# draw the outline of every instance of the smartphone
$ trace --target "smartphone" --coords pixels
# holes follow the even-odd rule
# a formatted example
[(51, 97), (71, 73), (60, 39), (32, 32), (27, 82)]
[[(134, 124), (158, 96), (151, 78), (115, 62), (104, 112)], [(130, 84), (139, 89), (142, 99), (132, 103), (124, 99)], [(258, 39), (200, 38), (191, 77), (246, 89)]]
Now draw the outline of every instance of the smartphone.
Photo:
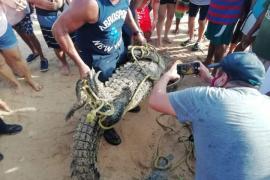
[(199, 74), (199, 70), (200, 64), (199, 62), (190, 62), (192, 63), (188, 63), (178, 64), (177, 67), (177, 73), (180, 75), (190, 75), (195, 74), (195, 75)]

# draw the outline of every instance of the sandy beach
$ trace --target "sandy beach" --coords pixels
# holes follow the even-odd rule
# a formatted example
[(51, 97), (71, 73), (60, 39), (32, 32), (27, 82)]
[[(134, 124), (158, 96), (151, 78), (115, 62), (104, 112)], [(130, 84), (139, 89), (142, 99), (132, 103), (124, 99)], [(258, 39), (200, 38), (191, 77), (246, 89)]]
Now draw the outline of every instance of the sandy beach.
[[(6, 82), (0, 79), (0, 87), (1, 89), (0, 98), (7, 102), (15, 112), (10, 114), (1, 113), (7, 123), (17, 123), (22, 125), (24, 129), (20, 134), (0, 137), (0, 151), (4, 156), (4, 160), (0, 162), (0, 180), (69, 180), (70, 176), (69, 167), (70, 167), (72, 146), (73, 139), (72, 138), (74, 130), (81, 114), (77, 112), (73, 118), (67, 122), (64, 120), (65, 114), (75, 101), (75, 84), (79, 77), (78, 70), (70, 59), (71, 73), (68, 77), (60, 74), (57, 60), (52, 49), (48, 49), (42, 37), (36, 21), (34, 21), (35, 28), (35, 32), (42, 45), (43, 50), (49, 61), (49, 71), (45, 73), (39, 72), (39, 59), (28, 65), (35, 80), (42, 84), (43, 88), (41, 92), (34, 92), (24, 81), (20, 79), (24, 92), (18, 95), (14, 91)], [(157, 124), (155, 120), (159, 115), (148, 107), (147, 98), (141, 103), (142, 111), (139, 113), (127, 113), (125, 117), (116, 125), (116, 129), (122, 138), (122, 144), (116, 147), (108, 144), (102, 139), (100, 146), (98, 159), (99, 169), (101, 173), (101, 179), (108, 180), (138, 180), (143, 179), (148, 176), (151, 172), (153, 157), (159, 143), (160, 145), (160, 154), (166, 156), (170, 154), (173, 156), (172, 164), (174, 164), (182, 158), (185, 152), (184, 145), (178, 142), (178, 137), (188, 135), (188, 132), (179, 124), (175, 118), (168, 116), (162, 117), (161, 121), (166, 125), (174, 128), (178, 133), (174, 134), (164, 135), (165, 131)], [(203, 60), (205, 57), (208, 43), (204, 41), (202, 51), (192, 52), (187, 48), (183, 48), (179, 45), (181, 41), (186, 40), (187, 20), (186, 17), (180, 27), (180, 34), (176, 35), (172, 34), (170, 36), (175, 41), (167, 48), (161, 51), (168, 63), (178, 59), (184, 62), (198, 59)], [(172, 171), (168, 171), (169, 179), (182, 180), (188, 180), (193, 179), (194, 175), (189, 171), (185, 163), (181, 163), (177, 168)], [(189, 76), (184, 79), (179, 86), (179, 89), (197, 85), (201, 85), (200, 80), (196, 77)], [(31, 52), (18, 36), (20, 50), (24, 58)], [(158, 144), (160, 137), (162, 138)]]

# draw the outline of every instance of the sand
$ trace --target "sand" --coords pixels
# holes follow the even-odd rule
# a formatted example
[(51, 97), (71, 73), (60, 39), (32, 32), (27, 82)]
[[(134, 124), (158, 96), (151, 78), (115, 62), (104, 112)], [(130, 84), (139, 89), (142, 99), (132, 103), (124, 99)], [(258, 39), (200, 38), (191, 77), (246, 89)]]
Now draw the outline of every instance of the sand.
[[(41, 42), (43, 50), (49, 60), (49, 71), (45, 73), (39, 72), (39, 59), (28, 65), (35, 80), (42, 84), (43, 88), (41, 92), (34, 92), (23, 80), (19, 80), (23, 86), (24, 93), (21, 95), (15, 94), (6, 82), (0, 79), (1, 98), (8, 103), (15, 112), (4, 116), (5, 121), (9, 123), (17, 123), (22, 125), (24, 129), (20, 134), (0, 137), (0, 152), (4, 154), (4, 160), (0, 162), (0, 180), (66, 180), (70, 179), (70, 175), (69, 168), (71, 160), (72, 142), (73, 133), (78, 121), (80, 114), (76, 113), (73, 119), (65, 123), (64, 118), (65, 114), (75, 100), (75, 84), (79, 76), (77, 69), (70, 59), (71, 75), (67, 76), (61, 75), (58, 68), (58, 63), (53, 51), (47, 48), (42, 37), (36, 21), (34, 21), (36, 31), (35, 32)], [(173, 166), (177, 161), (183, 157), (185, 150), (184, 145), (178, 142), (178, 137), (188, 135), (187, 131), (182, 128), (175, 118), (168, 116), (160, 118), (163, 123), (172, 127), (177, 131), (177, 134), (162, 135), (166, 132), (157, 124), (155, 120), (159, 115), (147, 106), (147, 98), (141, 103), (142, 111), (139, 113), (127, 113), (123, 120), (116, 125), (116, 129), (122, 138), (122, 144), (116, 147), (108, 144), (102, 139), (100, 146), (98, 159), (101, 175), (101, 179), (124, 180), (135, 179), (143, 179), (151, 173), (153, 157), (157, 149), (158, 143), (160, 154), (166, 156), (170, 154), (174, 157), (172, 162)], [(177, 37), (176, 35), (169, 35), (174, 39), (174, 43), (168, 48), (162, 51), (168, 62), (178, 59), (184, 61), (188, 61), (196, 59), (204, 59), (206, 47), (204, 44), (203, 50), (195, 53), (179, 46), (179, 40), (183, 41), (186, 37), (186, 18)], [(188, 169), (184, 162), (173, 171), (168, 171), (169, 179), (184, 180), (193, 179), (193, 175)], [(200, 84), (199, 79), (191, 76), (186, 78), (180, 83), (179, 89)], [(18, 37), (20, 49), (24, 58), (31, 52), (19, 37)], [(162, 137), (159, 144), (159, 138)]]

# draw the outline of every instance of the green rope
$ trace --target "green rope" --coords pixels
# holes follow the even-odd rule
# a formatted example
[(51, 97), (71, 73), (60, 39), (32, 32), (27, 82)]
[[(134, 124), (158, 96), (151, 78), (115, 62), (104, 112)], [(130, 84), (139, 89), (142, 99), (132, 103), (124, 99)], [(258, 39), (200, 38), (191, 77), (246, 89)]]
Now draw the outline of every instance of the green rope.
[[(95, 119), (98, 119), (98, 123), (101, 128), (105, 130), (110, 129), (114, 127), (114, 125), (110, 126), (105, 126), (101, 123), (105, 121), (106, 117), (113, 115), (115, 111), (114, 106), (110, 103), (103, 99), (100, 99), (94, 92), (90, 87), (87, 80), (84, 80), (82, 89), (88, 94), (87, 104), (91, 107), (91, 111), (87, 114), (87, 122), (89, 123), (93, 123)], [(156, 52), (155, 48), (153, 46), (149, 45), (144, 45), (146, 46), (135, 46), (131, 47), (131, 54), (135, 63), (139, 66), (145, 75), (146, 77), (141, 81), (133, 95), (129, 103), (126, 107), (123, 114), (125, 114), (131, 108), (133, 108), (134, 100), (142, 86), (145, 81), (149, 79), (153, 80), (157, 79), (148, 74), (145, 70), (140, 64), (138, 58), (141, 59), (144, 57), (149, 55), (151, 50), (152, 51)], [(135, 55), (135, 50), (140, 50), (141, 52), (141, 56)], [(105, 105), (109, 107), (109, 109), (104, 112), (101, 111)], [(158, 59), (156, 64), (160, 64), (160, 59)]]
[[(171, 172), (178, 168), (183, 162), (185, 162), (190, 172), (194, 174), (195, 173), (194, 169), (190, 163), (189, 161), (193, 159), (194, 159), (194, 146), (193, 142), (190, 142), (188, 137), (182, 136), (181, 136), (178, 138), (179, 142), (183, 144), (185, 148), (185, 153), (173, 166), (166, 157), (162, 156), (159, 155), (159, 150), (161, 142), (161, 140), (166, 133), (164, 134), (160, 136), (156, 150), (155, 155), (154, 153), (153, 167), (157, 169), (165, 170), (169, 170)], [(169, 130), (167, 133), (171, 133), (178, 134), (178, 132), (174, 129), (171, 127), (167, 126), (163, 124), (159, 121), (160, 118), (166, 115), (167, 114), (160, 114), (156, 119), (157, 124), (162, 127), (163, 130)], [(164, 167), (160, 167), (158, 164), (160, 158), (167, 159), (168, 164)], [(191, 134), (191, 130), (189, 128), (189, 130)], [(187, 125), (184, 127), (187, 128)]]

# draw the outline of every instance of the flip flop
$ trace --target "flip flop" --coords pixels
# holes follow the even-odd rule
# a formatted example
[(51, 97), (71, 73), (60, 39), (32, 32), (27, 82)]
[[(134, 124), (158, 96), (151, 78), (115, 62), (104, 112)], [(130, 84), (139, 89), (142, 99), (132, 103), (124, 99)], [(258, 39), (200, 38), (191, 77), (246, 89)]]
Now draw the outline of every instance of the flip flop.
[(192, 41), (189, 39), (181, 43), (181, 46), (185, 47), (186, 46), (192, 44)]
[(40, 54), (32, 54), (28, 55), (28, 57), (26, 59), (27, 63), (30, 63), (34, 61), (39, 55)]
[(192, 51), (197, 51), (201, 48), (200, 47), (199, 43), (195, 43), (192, 48)]

